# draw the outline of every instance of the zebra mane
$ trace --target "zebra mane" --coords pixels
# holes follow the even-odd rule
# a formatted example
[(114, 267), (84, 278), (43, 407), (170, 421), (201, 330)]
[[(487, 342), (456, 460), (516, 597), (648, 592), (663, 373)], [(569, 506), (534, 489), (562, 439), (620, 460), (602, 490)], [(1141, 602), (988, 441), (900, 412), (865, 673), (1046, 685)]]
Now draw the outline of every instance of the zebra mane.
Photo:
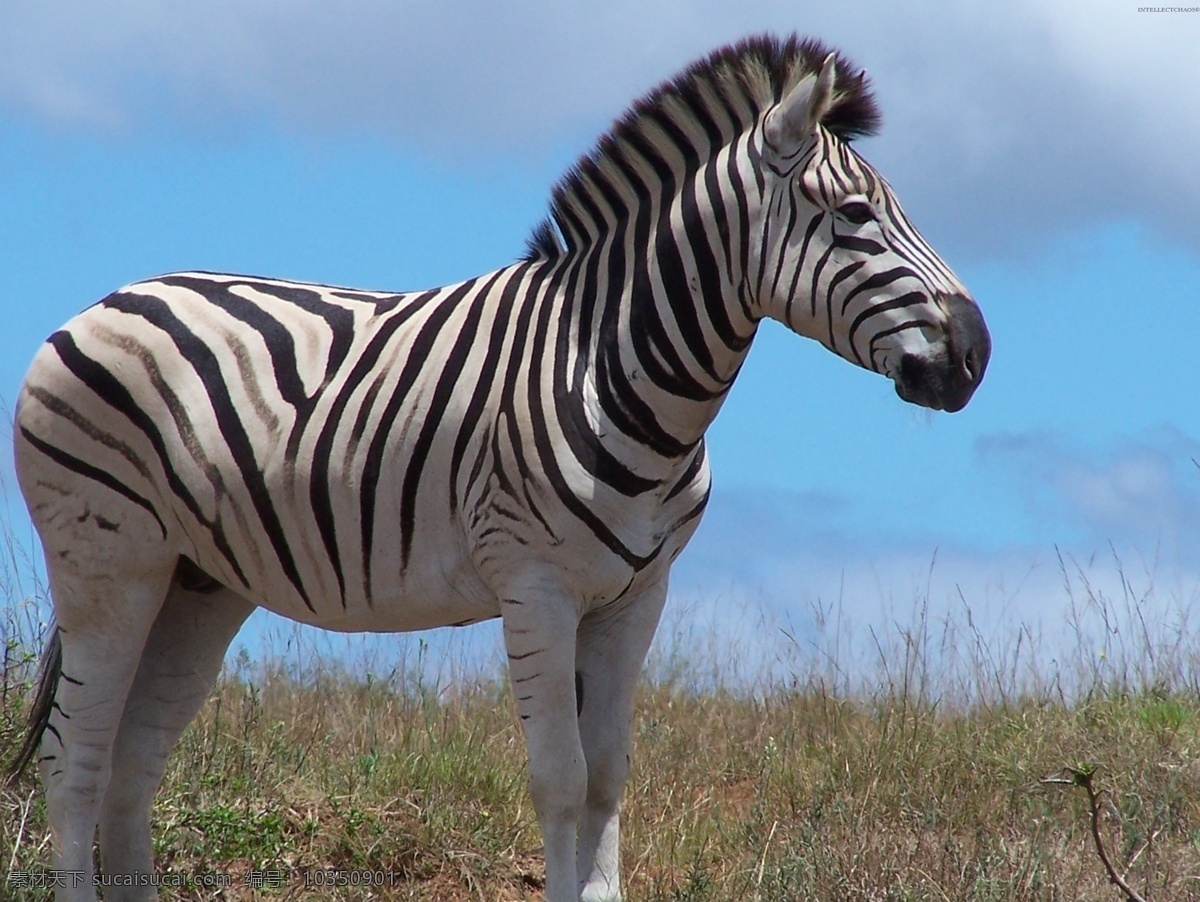
[[(549, 216), (538, 225), (528, 240), (525, 260), (555, 260), (566, 252), (553, 224), (565, 236), (564, 217), (584, 199), (609, 182), (607, 172), (631, 157), (662, 159), (659, 149), (666, 138), (692, 172), (719, 148), (753, 125), (764, 110), (778, 101), (803, 78), (817, 76), (831, 49), (815, 39), (802, 39), (795, 35), (782, 40), (768, 34), (723, 47), (696, 62), (637, 102), (601, 137), (593, 150), (582, 157), (553, 189)], [(881, 118), (865, 72), (835, 50), (836, 57), (835, 99), (821, 125), (845, 141), (876, 133)]]

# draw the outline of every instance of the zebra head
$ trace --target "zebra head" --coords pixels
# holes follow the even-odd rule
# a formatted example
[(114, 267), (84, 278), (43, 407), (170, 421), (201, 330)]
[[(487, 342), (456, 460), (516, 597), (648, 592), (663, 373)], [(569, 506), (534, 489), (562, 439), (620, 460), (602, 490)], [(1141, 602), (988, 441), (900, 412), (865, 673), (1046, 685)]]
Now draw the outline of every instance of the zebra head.
[(840, 74), (836, 54), (828, 54), (818, 73), (807, 74), (761, 117), (761, 129), (756, 132), (764, 190), (758, 227), (757, 298), (760, 311), (800, 334), (816, 339), (845, 359), (891, 378), (901, 399), (934, 409), (956, 411), (966, 405), (982, 378), (990, 355), (990, 337), (979, 309), (962, 284), (906, 218), (888, 183), (850, 146), (850, 136), (871, 132), (877, 118), (862, 75), (848, 78)]

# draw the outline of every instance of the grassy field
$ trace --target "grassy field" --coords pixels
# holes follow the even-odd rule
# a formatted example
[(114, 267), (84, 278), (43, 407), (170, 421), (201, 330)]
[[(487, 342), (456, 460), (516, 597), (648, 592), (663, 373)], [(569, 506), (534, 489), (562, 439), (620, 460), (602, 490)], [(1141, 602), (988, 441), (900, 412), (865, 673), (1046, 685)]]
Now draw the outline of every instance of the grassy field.
[[(920, 604), (909, 624), (872, 640), (869, 678), (830, 632), (830, 611), (817, 618), (827, 633), (797, 655), (791, 676), (731, 688), (718, 678), (728, 662), (700, 649), (686, 634), (656, 649), (636, 709), (634, 764), (623, 815), (623, 874), (630, 900), (1120, 900), (1095, 851), (1087, 794), (1069, 782), (1069, 768), (1095, 771), (1101, 837), (1116, 868), (1148, 900), (1200, 899), (1200, 661), (1190, 634), (1164, 634), (1146, 623), (1141, 598), (1099, 598), (1085, 585), (1078, 606), (1101, 627), (1098, 649), (1083, 644), (1093, 633), (1077, 627), (1070, 659), (1048, 664), (1014, 646), (999, 648), (965, 624), (934, 623)], [(314, 659), (302, 645), (266, 661), (235, 660), (174, 756), (154, 809), (157, 865), (164, 874), (214, 877), (228, 886), (172, 888), (163, 898), (516, 900), (541, 898), (540, 840), (527, 794), (523, 744), (507, 685), (494, 676), (430, 685), (419, 667), (399, 666), (385, 677), (365, 676), (364, 668)], [(0, 847), (6, 879), (0, 897), (42, 899), (49, 893), (13, 880), (46, 867), (48, 842), (40, 791), (31, 775), (2, 793)], [(10, 749), (22, 729), (37, 627), (29, 605), (12, 604), (6, 616), (0, 750)], [(949, 635), (956, 650), (955, 667), (941, 667)]]

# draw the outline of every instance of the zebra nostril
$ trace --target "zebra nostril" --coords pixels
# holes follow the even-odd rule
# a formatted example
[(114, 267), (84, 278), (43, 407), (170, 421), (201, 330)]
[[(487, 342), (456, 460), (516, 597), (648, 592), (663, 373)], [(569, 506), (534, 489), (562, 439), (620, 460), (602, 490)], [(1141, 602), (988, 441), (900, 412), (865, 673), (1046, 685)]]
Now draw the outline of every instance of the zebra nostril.
[[(978, 307), (973, 301), (958, 294), (944, 299), (943, 304), (949, 319), (947, 337), (951, 358), (961, 353), (961, 376), (972, 390), (981, 382), (989, 361), (991, 346), (990, 336)], [(961, 377), (954, 375), (955, 380)]]

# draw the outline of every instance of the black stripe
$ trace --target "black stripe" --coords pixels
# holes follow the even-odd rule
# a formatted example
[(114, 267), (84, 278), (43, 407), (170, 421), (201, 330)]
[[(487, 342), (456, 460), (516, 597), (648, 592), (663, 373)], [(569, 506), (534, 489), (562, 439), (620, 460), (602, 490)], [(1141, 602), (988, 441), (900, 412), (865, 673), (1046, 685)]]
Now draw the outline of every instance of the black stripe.
[(117, 453), (124, 459), (148, 482), (151, 478), (146, 462), (126, 443), (100, 428), (90, 420), (85, 417), (63, 399), (39, 386), (26, 384), (25, 391), (48, 411), (67, 421), (90, 439)]
[(306, 406), (307, 398), (298, 368), (294, 339), (290, 330), (258, 305), (232, 292), (231, 287), (241, 284), (199, 279), (180, 275), (161, 278), (155, 281), (167, 286), (187, 289), (200, 295), (208, 302), (258, 333), (270, 359), (274, 381), (285, 402), (296, 408)]
[(496, 462), (495, 474), (499, 480), (502, 490), (515, 500), (521, 501), (541, 526), (549, 538), (551, 545), (559, 545), (564, 540), (555, 533), (549, 522), (530, 492), (530, 486), (535, 479), (525, 455), (516, 421), (510, 411), (506, 411), (504, 417), (508, 423), (507, 433), (520, 478), (514, 482), (505, 471), (499, 449), (500, 432), (498, 428), (493, 435), (493, 456)]
[(855, 252), (873, 256), (886, 252), (888, 248), (883, 244), (872, 239), (848, 235), (839, 235), (835, 233), (834, 244), (840, 248)]
[[(64, 366), (81, 382), (112, 408), (127, 418), (131, 424), (143, 433), (155, 451), (168, 486), (197, 522), (208, 529), (214, 545), (222, 555), (244, 587), (249, 588), (245, 575), (219, 523), (205, 518), (199, 504), (176, 472), (161, 432), (123, 384), (109, 371), (80, 350), (69, 332), (61, 330), (49, 336), (46, 343), (53, 347)], [(102, 303), (110, 303), (117, 295), (111, 295)]]
[[(619, 214), (606, 241), (595, 245), (579, 266), (571, 267), (564, 296), (574, 300), (560, 310), (554, 350), (553, 376), (560, 428), (574, 457), (590, 475), (629, 497), (657, 488), (657, 482), (638, 476), (608, 451), (588, 420), (580, 391), (592, 353), (590, 328), (597, 298), (601, 296), (599, 270), (608, 275), (624, 272), (624, 219)], [(619, 354), (618, 320), (624, 284), (621, 279), (606, 278), (603, 283), (607, 291), (602, 308), (603, 314), (599, 329), (600, 361), (595, 363), (602, 369), (610, 364), (603, 358)], [(574, 380), (567, 380), (567, 364), (572, 342), (572, 332), (576, 333)], [(619, 209), (620, 201), (610, 183), (604, 182), (602, 193), (609, 204)], [(605, 218), (589, 196), (579, 198), (599, 223)], [(625, 174), (632, 178), (634, 174), (626, 170)], [(547, 294), (547, 303), (555, 295)], [(582, 285), (578, 284), (582, 270)]]
[(878, 371), (875, 365), (876, 345), (883, 340), (901, 332), (926, 327), (937, 330), (937, 325), (929, 320), (921, 319), (915, 319), (900, 324), (890, 329), (877, 333), (872, 336), (868, 351), (871, 368)]
[(251, 443), (221, 373), (219, 362), (211, 349), (184, 325), (163, 299), (147, 295), (124, 293), (110, 296), (107, 303), (115, 309), (141, 317), (164, 332), (172, 341), (203, 383), (214, 412), (219, 432), (241, 476), (254, 508), (285, 575), (309, 609), (315, 611), (297, 569), (295, 561)]
[[(735, 266), (732, 234), (721, 181), (722, 173), (717, 164), (717, 160), (713, 157), (704, 168), (704, 183), (705, 193), (711, 206), (713, 224), (715, 225), (724, 259), (724, 272), (732, 277)], [(741, 206), (740, 199), (735, 190), (735, 211)]]
[(865, 309), (856, 317), (847, 333), (852, 348), (858, 361), (862, 365), (867, 366), (857, 351), (855, 340), (855, 334), (864, 322), (870, 318), (883, 313), (908, 307), (922, 305), (926, 300), (925, 296), (916, 292), (911, 292), (881, 303), (876, 304)]
[[(747, 192), (738, 163), (739, 155), (732, 151), (728, 154), (725, 177), (735, 201), (735, 207), (738, 218), (738, 237), (737, 270), (741, 274), (743, 285), (749, 275), (748, 271), (750, 256), (750, 231)], [(753, 149), (753, 142), (746, 140), (747, 151), (752, 157), (757, 153)], [(761, 178), (761, 172), (756, 172), (757, 176)]]
[[(834, 298), (837, 288), (842, 282), (858, 273), (867, 263), (860, 260), (843, 267), (830, 281), (826, 291), (826, 302), (825, 306), (828, 319), (829, 339), (829, 348), (834, 347)], [(816, 300), (814, 296), (814, 308)]]
[[(539, 297), (546, 277), (545, 267), (535, 267), (529, 272), (528, 282), (524, 278), (526, 273), (514, 272), (497, 298), (491, 299), (488, 305), (494, 305), (494, 319), (486, 345), (486, 353), (480, 367), (481, 378), (486, 379), (500, 372), (500, 357), (506, 335), (512, 324), (512, 315), (519, 288), (526, 297)], [(458, 510), (460, 481), (458, 475), (469, 444), (479, 436), (484, 409), (490, 394), (491, 383), (476, 386), (464, 411), (451, 455), (451, 509)], [(473, 485), (481, 472), (487, 444), (486, 438), (479, 443), (480, 450), (463, 486)]]
[[(558, 328), (552, 348), (553, 356), (552, 372), (554, 405), (559, 426), (570, 452), (589, 475), (628, 497), (634, 497), (657, 487), (657, 482), (639, 476), (622, 463), (606, 448), (588, 420), (582, 389), (585, 373), (583, 351), (577, 353), (573, 384), (567, 373), (568, 353), (571, 347), (569, 308), (563, 308), (558, 316)], [(589, 304), (592, 293), (585, 291), (581, 299)], [(609, 340), (609, 348), (616, 348), (616, 335)], [(549, 307), (551, 298), (547, 298), (544, 306)], [(580, 314), (580, 322), (586, 322)]]
[[(637, 211), (633, 242), (634, 256), (626, 268), (633, 275), (630, 286), (630, 332), (638, 362), (649, 378), (663, 390), (689, 400), (708, 402), (721, 395), (721, 391), (714, 392), (701, 385), (690, 376), (659, 313), (649, 275), (651, 254), (658, 260), (660, 271), (663, 253), (670, 257), (674, 243), (664, 215), (659, 222), (655, 248), (650, 248), (651, 204), (643, 201)], [(641, 135), (633, 135), (623, 150), (624, 171), (637, 183), (636, 169), (629, 158), (635, 151), (653, 171), (660, 183), (661, 197), (673, 196), (676, 181), (674, 172), (661, 156), (656, 148)], [(677, 262), (675, 274), (660, 272), (673, 315), (679, 306), (674, 299), (689, 294), (685, 275), (680, 275), (682, 264)], [(682, 333), (688, 329), (684, 323), (677, 323)], [(690, 307), (694, 319), (695, 308), (693, 303)]]
[[(359, 496), (361, 532), (361, 555), (367, 598), (371, 598), (371, 564), (373, 556), (376, 508), (378, 501), (378, 481), (385, 452), (391, 444), (391, 433), (397, 417), (408, 400), (408, 394), (429, 365), (431, 349), (459, 302), (474, 289), (475, 281), (467, 281), (453, 291), (437, 299), (427, 318), (419, 327), (406, 350), (405, 359), (368, 449), (362, 475)], [(402, 548), (411, 544), (411, 536), (401, 533)], [(415, 407), (408, 407), (405, 426), (416, 413)]]
[[(599, 348), (594, 360), (596, 389), (602, 414), (621, 432), (638, 440), (660, 455), (671, 457), (685, 452), (686, 448), (660, 425), (655, 413), (633, 388), (620, 357), (620, 314), (624, 301), (625, 279), (609, 278), (604, 281), (606, 290), (596, 342)], [(608, 180), (603, 183), (605, 200), (617, 211), (608, 242), (605, 272), (623, 276), (626, 267), (625, 240), (630, 224), (629, 212)], [(592, 337), (589, 329), (577, 328), (579, 350), (575, 370), (575, 384), (582, 384), (587, 375), (586, 366), (589, 360)], [(586, 292), (580, 300), (580, 324), (587, 323), (592, 315), (591, 293)], [(635, 192), (635, 174), (625, 168), (626, 163), (622, 159), (619, 170)]]
[(105, 486), (146, 510), (158, 523), (164, 539), (168, 536), (165, 524), (149, 500), (137, 493), (108, 473), (69, 454), (45, 442), (33, 434), (25, 427), (21, 425), (20, 430), (23, 437), (37, 450), (61, 466), (97, 483)]
[[(621, 431), (641, 441), (658, 453), (672, 458), (686, 452), (687, 448), (659, 424), (656, 412), (640, 396), (629, 380), (626, 361), (621, 359), (620, 316), (623, 304), (630, 304), (631, 330), (636, 336), (646, 324), (658, 321), (648, 286), (641, 291), (629, 287), (626, 273), (631, 270), (637, 273), (647, 265), (646, 258), (638, 253), (628, 261), (625, 254), (626, 232), (633, 227), (633, 247), (642, 248), (648, 243), (650, 230), (650, 203), (641, 203), (634, 212), (632, 227), (626, 210), (615, 220), (607, 253), (605, 271), (620, 278), (608, 278), (597, 339), (599, 349), (595, 361), (596, 385), (603, 414)], [(653, 353), (635, 353), (636, 361), (655, 385), (675, 384), (675, 378), (660, 367)], [(626, 153), (617, 158), (617, 168), (635, 194), (644, 195), (649, 192)], [(589, 322), (591, 293), (586, 292), (579, 300), (581, 310), (580, 323)], [(577, 383), (585, 377), (584, 366), (586, 360), (582, 352), (575, 368)], [(581, 353), (592, 337), (582, 328), (578, 340)], [(666, 342), (665, 331), (660, 327), (653, 332)], [(612, 197), (610, 203), (619, 204), (620, 198)], [(647, 356), (653, 367), (644, 367)], [(677, 385), (680, 395), (688, 389)]]
[[(696, 300), (693, 295), (681, 252), (668, 219), (664, 217), (660, 222), (652, 253), (673, 318), (684, 345), (706, 375), (715, 382), (717, 378), (712, 354), (705, 340)], [(704, 253), (700, 245), (707, 249), (707, 241), (700, 226), (700, 243), (693, 234), (697, 216), (694, 199), (689, 203), (687, 198), (690, 193), (685, 186), (682, 201), (685, 234), (690, 246), (689, 250), (699, 266), (699, 259)], [(698, 286), (702, 294), (706, 288), (703, 275)], [(686, 372), (682, 363), (675, 369), (680, 373)]]
[(609, 358), (618, 356), (601, 353), (596, 360), (597, 390), (602, 411), (612, 424), (623, 433), (635, 439), (660, 456), (667, 458), (677, 458), (688, 452), (695, 445), (681, 442), (659, 423), (656, 412), (636, 391), (623, 367), (610, 365)]
[(905, 277), (912, 275), (912, 271), (905, 267), (895, 267), (886, 271), (875, 274), (859, 283), (847, 295), (842, 304), (841, 313), (844, 314), (854, 299), (860, 294), (884, 288)]
[[(532, 377), (528, 381), (527, 400), (535, 449), (542, 468), (543, 477), (569, 512), (584, 524), (602, 544), (636, 570), (640, 570), (656, 556), (657, 550), (648, 556), (639, 556), (621, 542), (602, 520), (580, 499), (576, 496), (567, 483), (558, 464), (550, 438), (543, 405), (555, 401), (540, 396), (538, 379)], [(543, 303), (538, 313), (530, 354), (524, 361), (530, 372), (535, 374), (541, 371), (542, 355), (552, 352), (547, 343), (551, 317), (555, 309), (553, 304)], [(516, 441), (514, 449), (520, 446)]]
[(702, 468), (706, 458), (706, 452), (702, 441), (688, 466), (662, 501), (665, 505), (689, 487)]
[[(641, 201), (635, 209), (633, 246), (634, 254), (622, 270), (612, 266), (608, 271), (619, 275), (610, 289), (616, 297), (622, 297), (622, 290), (629, 290), (630, 330), (638, 363), (651, 380), (663, 390), (692, 401), (710, 401), (720, 393), (710, 391), (690, 377), (660, 316), (648, 275), (650, 253), (659, 254), (650, 244), (652, 197), (669, 197), (676, 182), (673, 171), (662, 158), (657, 150), (641, 136), (624, 145), (616, 163)], [(617, 353), (617, 319), (620, 303), (612, 298), (606, 303), (603, 335), (608, 336), (608, 347), (615, 358)], [(689, 288), (686, 279), (661, 273), (668, 303), (672, 303), (672, 313), (676, 313), (674, 298)], [(635, 154), (653, 171), (660, 183), (649, 187), (638, 173)], [(673, 240), (664, 215), (659, 223), (657, 242), (661, 245), (673, 246)], [(685, 331), (686, 325), (678, 322), (681, 331)], [(613, 241), (613, 253), (619, 246)]]
[[(820, 295), (819, 290), (820, 282), (827, 264), (835, 251), (834, 245), (830, 244), (820, 254), (813, 265), (811, 280), (808, 289), (813, 299), (813, 309), (816, 310), (816, 301)], [(828, 347), (832, 350), (837, 350), (834, 328), (835, 319), (832, 307), (832, 298), (826, 295), (826, 319), (829, 332), (829, 342)], [(821, 221), (826, 221), (827, 217), (822, 216)]]
[[(720, 188), (716, 178), (715, 151), (726, 143), (724, 138), (701, 104), (690, 104), (691, 120), (702, 127), (709, 142), (704, 154), (704, 183), (707, 190), (702, 196), (697, 196), (697, 179), (689, 178), (684, 181), (680, 195), (684, 227), (689, 250), (697, 268), (701, 294), (708, 320), (724, 346), (735, 351), (744, 350), (749, 340), (736, 331), (724, 303), (722, 271), (713, 252), (705, 226), (708, 221), (716, 225), (728, 261), (724, 271), (729, 273), (729, 230), (724, 214)], [(689, 172), (697, 171), (701, 165), (701, 155), (681, 131), (676, 130), (677, 140), (685, 145)], [(704, 355), (696, 358), (702, 363), (707, 359), (706, 370), (715, 381), (720, 381), (705, 342)], [(693, 307), (695, 303), (690, 291), (679, 300), (687, 299)]]
[(650, 380), (662, 390), (688, 400), (707, 403), (722, 393), (708, 389), (691, 377), (678, 353), (660, 316), (649, 279), (649, 265), (639, 253), (631, 267), (633, 271), (630, 306), (630, 337), (637, 361)]
[[(204, 279), (180, 274), (158, 278), (157, 282), (194, 291), (235, 319), (247, 325), (261, 336), (269, 355), (275, 384), (282, 397), (296, 412), (295, 424), (286, 446), (285, 459), (294, 460), (298, 457), (298, 449), (317, 398), (348, 357), (356, 334), (353, 311), (326, 301), (314, 287), (296, 284), (282, 284), (246, 279), (227, 281)], [(321, 383), (311, 395), (306, 392), (299, 368), (294, 336), (290, 329), (257, 303), (234, 293), (234, 287), (246, 288), (291, 305), (323, 321), (330, 332), (330, 346)], [(357, 296), (350, 292), (330, 292), (346, 300), (374, 302), (377, 308), (379, 299)], [(388, 298), (388, 305), (394, 305), (400, 297)]]
[[(490, 293), (503, 272), (499, 272), (477, 289), (457, 337), (448, 354), (439, 359), (438, 372), (429, 411), (411, 448), (401, 489), (400, 506), (401, 573), (407, 568), (416, 526), (415, 517), (417, 491), (428, 455), (441, 424), (440, 416), (446, 409), (477, 339), (478, 326), (485, 307), (491, 302)], [(475, 388), (477, 394), (487, 393), (481, 385)], [(450, 474), (451, 486), (455, 481), (455, 471)]]
[[(705, 225), (715, 215), (718, 197), (697, 196), (695, 180), (689, 180), (683, 187), (680, 198), (683, 224), (691, 259), (695, 267), (699, 284), (700, 298), (709, 323), (724, 347), (737, 351), (745, 349), (747, 342), (734, 327), (724, 303), (724, 288), (721, 268), (713, 252)], [(713, 363), (712, 354), (701, 331), (698, 338), (703, 345), (703, 355), (698, 357), (713, 381), (721, 381)], [(678, 298), (679, 303), (695, 310), (696, 300), (690, 288)], [(728, 244), (726, 227), (724, 244)]]
[[(798, 207), (791, 195), (780, 192), (780, 214), (786, 202), (787, 221), (782, 227), (782, 235), (779, 242), (780, 251), (770, 289), (770, 298), (778, 298), (779, 284), (785, 266), (793, 260), (792, 255), (787, 252), (789, 239), (796, 227), (798, 219)], [(791, 300), (794, 296), (795, 285), (799, 274), (803, 268), (803, 262), (809, 242), (815, 229), (810, 221), (800, 253), (794, 258), (795, 266), (791, 287), (787, 296), (788, 302), (785, 308), (785, 315), (790, 312)], [(770, 218), (778, 228), (779, 215)]]
[[(314, 445), (313, 462), (326, 462), (324, 472), (314, 473), (309, 485), (309, 499), (328, 559), (335, 573), (343, 606), (346, 602), (345, 577), (337, 540), (336, 521), (333, 513), (331, 484), (335, 471), (331, 463), (334, 440), (353, 394), (376, 368), (385, 350), (398, 330), (437, 295), (432, 292), (406, 297), (404, 305), (376, 325), (371, 339), (357, 356), (354, 363), (329, 407)], [(346, 452), (346, 456), (354, 454), (367, 425), (373, 402), (385, 377), (381, 372), (357, 408), (357, 418), (352, 430), (352, 445)], [(361, 478), (361, 491), (375, 492), (378, 476), (378, 468), (371, 472), (369, 459)], [(368, 572), (364, 570), (364, 583), (368, 601), (370, 597)], [(360, 521), (360, 529), (373, 531), (373, 522)], [(364, 544), (369, 545), (372, 539), (369, 535), (364, 538)]]
[(508, 653), (507, 656), (510, 661), (520, 661), (525, 660), (535, 655), (543, 653), (546, 649), (536, 649), (527, 653), (517, 654)]

